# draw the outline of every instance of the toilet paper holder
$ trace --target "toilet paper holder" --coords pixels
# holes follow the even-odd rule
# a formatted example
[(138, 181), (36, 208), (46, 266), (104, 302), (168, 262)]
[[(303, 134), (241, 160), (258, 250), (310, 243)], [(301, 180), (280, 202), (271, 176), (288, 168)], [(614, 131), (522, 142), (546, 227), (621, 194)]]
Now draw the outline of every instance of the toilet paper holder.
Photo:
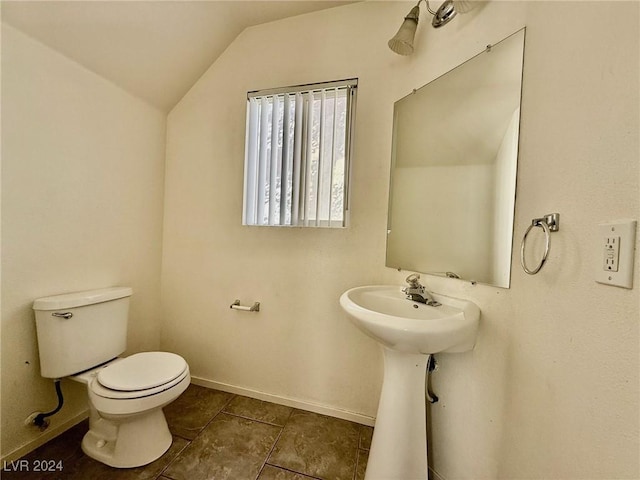
[(231, 309), (243, 311), (259, 312), (260, 310), (260, 302), (256, 302), (251, 306), (244, 306), (240, 304), (240, 300), (236, 299), (230, 306)]

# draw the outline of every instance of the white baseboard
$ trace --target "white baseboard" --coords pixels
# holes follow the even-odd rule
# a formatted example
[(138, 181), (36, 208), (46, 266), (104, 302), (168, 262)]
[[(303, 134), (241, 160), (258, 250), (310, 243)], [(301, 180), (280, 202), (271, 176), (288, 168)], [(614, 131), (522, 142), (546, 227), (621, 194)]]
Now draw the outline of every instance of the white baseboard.
[(444, 480), (444, 478), (440, 476), (437, 472), (430, 467), (429, 468), (429, 480)]
[(294, 398), (281, 396), (267, 393), (214, 381), (192, 376), (191, 380), (193, 384), (204, 387), (241, 395), (257, 399), (317, 413), (354, 422), (364, 425), (373, 426), (375, 422), (375, 418), (354, 412), (348, 411), (325, 405), (318, 404)]
[(79, 413), (65, 422), (55, 426), (51, 426), (42, 434), (33, 440), (16, 449), (4, 456), (0, 460), (0, 465), (17, 460), (54, 438), (86, 419), (89, 415), (89, 410), (84, 410)]

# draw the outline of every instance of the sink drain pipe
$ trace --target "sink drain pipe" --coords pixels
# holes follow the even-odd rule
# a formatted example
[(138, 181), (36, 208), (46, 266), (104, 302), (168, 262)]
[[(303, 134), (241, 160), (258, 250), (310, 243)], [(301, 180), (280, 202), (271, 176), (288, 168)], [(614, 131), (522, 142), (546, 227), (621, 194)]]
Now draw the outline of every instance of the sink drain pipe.
[(431, 376), (432, 372), (436, 370), (438, 365), (435, 357), (432, 353), (427, 361), (426, 375), (425, 386), (425, 393), (427, 401), (432, 404), (437, 403), (439, 399), (437, 395), (435, 395), (431, 389)]
[(63, 397), (60, 383), (60, 379), (55, 379), (54, 381), (58, 402), (57, 407), (53, 410), (49, 412), (44, 413), (40, 413), (33, 419), (33, 424), (38, 427), (42, 430), (44, 430), (48, 427), (49, 423), (46, 419), (47, 417), (51, 416), (60, 411), (63, 406), (64, 401)]

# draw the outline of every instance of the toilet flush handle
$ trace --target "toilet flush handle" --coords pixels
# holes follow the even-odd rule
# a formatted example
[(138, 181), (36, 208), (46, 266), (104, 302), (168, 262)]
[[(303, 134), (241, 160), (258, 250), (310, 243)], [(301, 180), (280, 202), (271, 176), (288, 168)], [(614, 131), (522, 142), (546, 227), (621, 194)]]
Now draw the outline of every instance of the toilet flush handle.
[(66, 318), (64, 319), (69, 319), (73, 317), (73, 313), (69, 312), (56, 312), (52, 313), (52, 316), (57, 317)]

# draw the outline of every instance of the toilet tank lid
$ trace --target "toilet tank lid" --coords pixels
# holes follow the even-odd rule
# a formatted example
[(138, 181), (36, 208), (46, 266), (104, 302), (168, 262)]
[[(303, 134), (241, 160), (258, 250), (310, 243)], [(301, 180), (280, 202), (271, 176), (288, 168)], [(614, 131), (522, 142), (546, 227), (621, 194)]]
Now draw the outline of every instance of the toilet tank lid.
[(133, 290), (129, 287), (111, 287), (101, 289), (78, 292), (52, 296), (36, 299), (33, 304), (33, 310), (56, 310), (90, 305), (131, 296)]

